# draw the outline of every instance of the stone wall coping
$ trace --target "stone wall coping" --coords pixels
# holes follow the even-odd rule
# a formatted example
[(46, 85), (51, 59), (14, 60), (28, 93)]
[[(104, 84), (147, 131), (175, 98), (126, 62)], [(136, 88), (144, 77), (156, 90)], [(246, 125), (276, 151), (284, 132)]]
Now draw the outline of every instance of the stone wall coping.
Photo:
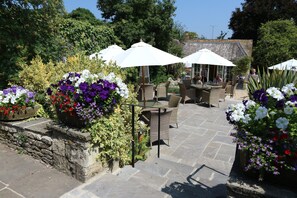
[(57, 124), (57, 123), (53, 121), (49, 123), (48, 122), (47, 127), (48, 129), (60, 132), (64, 134), (73, 138), (77, 138), (83, 141), (87, 141), (86, 142), (91, 140), (91, 137), (89, 133), (82, 133), (79, 129), (71, 128), (70, 128), (66, 126), (60, 125), (62, 124)]

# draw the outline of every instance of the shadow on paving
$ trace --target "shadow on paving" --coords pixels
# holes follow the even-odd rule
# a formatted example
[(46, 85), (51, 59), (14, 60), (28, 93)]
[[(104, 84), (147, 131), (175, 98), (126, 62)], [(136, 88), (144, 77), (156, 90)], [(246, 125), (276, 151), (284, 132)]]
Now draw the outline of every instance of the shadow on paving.
[(220, 184), (212, 186), (213, 185), (206, 184), (209, 182), (199, 181), (195, 175), (204, 168), (206, 168), (219, 174), (225, 177), (229, 177), (227, 175), (210, 167), (206, 165), (201, 165), (200, 167), (196, 169), (193, 173), (186, 178), (188, 182), (179, 182), (175, 181), (161, 189), (161, 191), (166, 193), (170, 195), (171, 197), (176, 198), (187, 197), (187, 198), (208, 197), (225, 198), (227, 195), (226, 185), (224, 184)]

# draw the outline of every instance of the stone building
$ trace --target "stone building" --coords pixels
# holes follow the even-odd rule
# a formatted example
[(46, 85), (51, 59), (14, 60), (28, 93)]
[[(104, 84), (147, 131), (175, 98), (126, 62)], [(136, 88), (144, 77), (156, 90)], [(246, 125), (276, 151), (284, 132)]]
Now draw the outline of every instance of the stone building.
[[(208, 40), (205, 39), (201, 40), (187, 40), (183, 45), (183, 51), (184, 57), (196, 52), (202, 49), (208, 49), (232, 62), (233, 62), (243, 57), (247, 56), (251, 57), (252, 53), (253, 41), (251, 40), (238, 40), (240, 39), (233, 40), (229, 39), (217, 40)], [(201, 67), (203, 67), (203, 70), (206, 70), (208, 74), (208, 81), (212, 81), (217, 74), (223, 75), (225, 82), (232, 79), (231, 75), (231, 71), (232, 67), (215, 66), (207, 65), (203, 65), (193, 64), (192, 69), (191, 76), (193, 77), (201, 71)]]

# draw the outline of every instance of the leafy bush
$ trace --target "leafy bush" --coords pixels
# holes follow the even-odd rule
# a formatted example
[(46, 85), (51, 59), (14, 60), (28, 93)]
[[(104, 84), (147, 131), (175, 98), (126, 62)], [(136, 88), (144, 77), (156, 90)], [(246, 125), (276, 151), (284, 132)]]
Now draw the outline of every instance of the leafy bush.
[(297, 83), (297, 76), (294, 71), (288, 70), (274, 70), (271, 72), (266, 72), (264, 69), (258, 74), (259, 78), (259, 82), (252, 78), (250, 78), (248, 85), (249, 94), (250, 98), (253, 98), (253, 93), (257, 90), (263, 89), (265, 90), (269, 88), (270, 87), (275, 87), (280, 88), (287, 84), (292, 83)]
[[(54, 112), (50, 104), (49, 98), (45, 97), (46, 88), (51, 84), (60, 80), (65, 73), (80, 71), (87, 69), (92, 73), (103, 73), (105, 76), (112, 72), (117, 76), (125, 80), (126, 78), (127, 70), (124, 70), (114, 65), (108, 65), (100, 60), (89, 60), (89, 58), (82, 54), (78, 54), (74, 56), (68, 57), (66, 62), (50, 63), (44, 63), (38, 56), (28, 65), (23, 65), (23, 70), (20, 74), (20, 83), (26, 87), (30, 87), (35, 91), (42, 94), (36, 95), (37, 99), (43, 106), (45, 111), (40, 110), (39, 114), (44, 116), (44, 111), (48, 114), (52, 117), (54, 116)], [(136, 93), (133, 92), (134, 89), (132, 85), (128, 85), (129, 93), (130, 93), (128, 99), (124, 99), (119, 107), (116, 108), (115, 112), (108, 117), (99, 118), (91, 127), (84, 129), (91, 134), (93, 143), (96, 144), (100, 144), (102, 153), (99, 157), (103, 162), (107, 162), (112, 159), (120, 161), (122, 165), (130, 162), (131, 146), (130, 148), (131, 132), (132, 131), (131, 124), (131, 110), (129, 106), (123, 104), (137, 104)], [(148, 140), (147, 130), (138, 120), (141, 109), (139, 108), (135, 108), (135, 130), (139, 132), (143, 130), (142, 142), (136, 142), (137, 148), (136, 152), (137, 154), (137, 159), (145, 159), (145, 153), (148, 148), (147, 140)]]

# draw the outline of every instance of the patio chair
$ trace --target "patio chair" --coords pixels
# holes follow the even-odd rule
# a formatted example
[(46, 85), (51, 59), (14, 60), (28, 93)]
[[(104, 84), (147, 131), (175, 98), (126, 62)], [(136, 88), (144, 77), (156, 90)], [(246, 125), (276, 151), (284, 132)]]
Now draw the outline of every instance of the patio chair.
[(179, 105), (182, 99), (180, 96), (172, 95), (171, 94), (168, 104), (168, 106), (172, 111), (170, 119), (170, 124), (176, 124), (177, 129), (178, 127), (178, 120), (177, 118)]
[(155, 93), (154, 92), (154, 85), (152, 84), (148, 84), (142, 85), (141, 83), (140, 88), (138, 92), (138, 97), (137, 97), (139, 101), (143, 101), (144, 99), (144, 95), (143, 93), (145, 88), (145, 99), (148, 100), (154, 100)]
[(185, 104), (185, 102), (189, 100), (193, 100), (195, 104), (196, 102), (196, 90), (194, 88), (186, 89), (186, 88), (185, 84), (181, 83), (178, 83), (180, 90), (180, 95), (182, 98), (183, 104)]
[(219, 106), (220, 93), (222, 89), (222, 86), (212, 86), (210, 90), (203, 90), (202, 93), (202, 102), (207, 103), (211, 108), (211, 105), (218, 104), (218, 108)]
[[(152, 143), (158, 140), (158, 109), (156, 108), (151, 108), (147, 109), (143, 109), (145, 110), (142, 112), (142, 119), (150, 128), (150, 144), (152, 147)], [(169, 144), (169, 127), (172, 110), (168, 108), (169, 109), (161, 109), (160, 118), (160, 140), (168, 140), (168, 146)]]
[(184, 79), (186, 80), (182, 80), (182, 83), (185, 85), (186, 89), (190, 89), (191, 83), (191, 79)]
[(168, 90), (170, 83), (170, 81), (165, 82), (167, 83), (160, 83), (156, 88), (156, 96), (157, 102), (160, 98), (163, 99), (167, 99), (168, 95)]

